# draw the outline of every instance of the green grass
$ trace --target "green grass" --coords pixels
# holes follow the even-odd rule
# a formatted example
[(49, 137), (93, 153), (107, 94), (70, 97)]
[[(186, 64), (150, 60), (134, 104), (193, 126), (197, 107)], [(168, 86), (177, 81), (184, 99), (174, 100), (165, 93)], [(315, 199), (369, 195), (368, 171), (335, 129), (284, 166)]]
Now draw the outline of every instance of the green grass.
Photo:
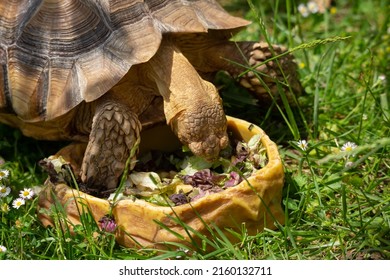
[[(96, 224), (86, 215), (87, 225), (75, 227), (76, 234), (72, 236), (66, 230), (44, 229), (37, 219), (36, 212), (37, 199), (30, 200), (22, 207), (1, 212), (0, 243), (8, 249), (5, 253), (0, 253), (0, 259), (157, 259), (165, 258), (198, 259), (390, 259), (390, 130), (389, 92), (390, 86), (390, 3), (384, 0), (360, 1), (336, 1), (336, 13), (313, 14), (305, 18), (297, 14), (298, 1), (267, 1), (274, 4), (258, 4), (265, 1), (222, 1), (231, 12), (252, 20), (253, 24), (235, 37), (240, 40), (265, 40), (275, 43), (287, 45), (296, 57), (301, 78), (306, 94), (297, 98), (300, 106), (269, 109), (255, 105), (256, 101), (247, 93), (223, 75), (219, 76), (219, 83), (223, 83), (222, 93), (227, 113), (253, 122), (261, 126), (272, 139), (280, 145), (280, 151), (284, 164), (286, 179), (282, 201), (285, 211), (286, 223), (277, 230), (266, 230), (254, 236), (247, 235), (244, 228), (236, 234), (241, 241), (236, 244), (230, 243), (219, 229), (210, 229), (213, 239), (203, 239), (203, 245), (213, 246), (213, 252), (206, 252), (201, 245), (195, 251), (178, 244), (172, 244), (172, 250), (158, 252), (150, 249), (130, 249), (119, 246), (111, 234), (100, 232)], [(3, 184), (12, 187), (12, 193), (0, 201), (9, 205), (22, 188), (42, 185), (46, 177), (35, 164), (38, 160), (55, 152), (62, 144), (35, 141), (24, 137), (16, 130), (0, 126), (0, 154), (5, 162), (0, 168), (10, 170), (11, 174)], [(357, 147), (350, 152), (342, 152), (342, 146), (348, 142), (356, 143)], [(299, 140), (308, 140), (307, 150), (301, 150), (295, 142)], [(64, 213), (59, 208), (55, 220), (59, 224)], [(242, 94), (237, 98), (237, 91)]]

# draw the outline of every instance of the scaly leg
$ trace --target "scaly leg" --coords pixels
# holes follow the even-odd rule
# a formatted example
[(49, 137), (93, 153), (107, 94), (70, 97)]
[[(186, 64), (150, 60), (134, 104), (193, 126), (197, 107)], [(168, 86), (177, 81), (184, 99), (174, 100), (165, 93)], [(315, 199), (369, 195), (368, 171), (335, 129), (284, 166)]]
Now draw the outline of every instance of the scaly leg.
[[(269, 60), (273, 57), (286, 52), (286, 48), (274, 44), (271, 48), (267, 43), (259, 42), (239, 42), (235, 45), (236, 51), (240, 49), (242, 53), (241, 60), (233, 60), (235, 57), (231, 57), (231, 61), (237, 61), (255, 70), (250, 71), (243, 75), (240, 74), (245, 70), (242, 66), (232, 63), (226, 66), (225, 70), (229, 72), (233, 77), (238, 78), (239, 83), (257, 96), (261, 100), (270, 101), (279, 94), (279, 90), (278, 86), (282, 88), (288, 99), (292, 101), (292, 93), (299, 94), (302, 90), (298, 77), (297, 68), (292, 55), (286, 55), (274, 60)], [(227, 54), (234, 51), (228, 49), (233, 47), (231, 45), (226, 47), (223, 53)]]
[[(270, 101), (279, 94), (279, 90), (278, 86), (280, 85), (289, 100), (293, 99), (291, 92), (298, 95), (303, 91), (298, 78), (297, 67), (292, 54), (284, 55), (274, 60), (269, 60), (273, 57), (286, 52), (286, 48), (276, 45), (270, 47), (267, 43), (261, 42), (233, 42), (217, 38), (213, 39), (213, 36), (201, 35), (191, 35), (194, 37), (189, 37), (177, 38), (177, 44), (180, 49), (191, 62), (197, 70), (203, 73), (213, 73), (220, 70), (226, 71), (233, 77), (237, 79), (242, 86), (254, 93), (257, 98), (263, 101)], [(240, 75), (249, 68), (254, 69), (242, 75)]]
[[(93, 119), (91, 132), (89, 137), (89, 141), (85, 152), (81, 168), (81, 179), (86, 185), (86, 191), (92, 194), (103, 196), (115, 190), (118, 185), (119, 178), (123, 172), (131, 150), (137, 148), (140, 138), (141, 125), (137, 116), (130, 111), (128, 107), (112, 99), (104, 98), (98, 103)], [(128, 168), (133, 169), (136, 159), (132, 159), (132, 165)]]

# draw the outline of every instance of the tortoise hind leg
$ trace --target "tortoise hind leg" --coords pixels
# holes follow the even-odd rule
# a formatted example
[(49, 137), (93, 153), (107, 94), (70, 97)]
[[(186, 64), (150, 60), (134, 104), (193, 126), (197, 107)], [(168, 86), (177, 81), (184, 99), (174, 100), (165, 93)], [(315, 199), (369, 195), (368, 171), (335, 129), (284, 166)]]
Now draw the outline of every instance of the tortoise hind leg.
[[(266, 102), (271, 100), (279, 94), (279, 87), (280, 85), (290, 102), (293, 98), (292, 94), (299, 94), (303, 91), (298, 78), (297, 66), (292, 55), (288, 54), (282, 56), (274, 60), (271, 58), (282, 54), (287, 51), (285, 47), (274, 45), (270, 46), (264, 42), (254, 42), (250, 41), (234, 42), (228, 41), (224, 39), (212, 38), (212, 36), (202, 35), (197, 36), (177, 39), (177, 44), (182, 51), (188, 58), (198, 71), (202, 73), (212, 73), (223, 70), (229, 73), (232, 77), (237, 79), (239, 83), (253, 93), (258, 99)], [(252, 68), (256, 71), (249, 71), (243, 74), (248, 68)]]
[[(232, 76), (237, 79), (241, 85), (253, 93), (259, 100), (270, 101), (280, 93), (280, 87), (291, 103), (293, 99), (292, 94), (300, 94), (302, 90), (297, 71), (297, 66), (292, 55), (288, 54), (282, 56), (276, 59), (271, 59), (275, 56), (281, 55), (287, 51), (285, 47), (277, 45), (270, 46), (264, 42), (238, 42), (228, 44), (234, 44), (235, 51), (231, 50), (232, 46), (224, 47), (225, 51), (221, 52), (231, 61), (235, 61), (242, 65), (254, 69), (254, 71), (249, 71), (243, 75), (241, 74), (248, 68), (232, 63), (225, 65), (225, 69)], [(235, 52), (234, 56), (228, 54), (231, 52)], [(238, 58), (238, 53), (242, 58)]]
[[(104, 99), (97, 107), (93, 119), (91, 132), (89, 137), (89, 141), (85, 152), (81, 168), (81, 180), (85, 185), (85, 192), (99, 196), (104, 196), (114, 191), (118, 184), (119, 179), (125, 168), (126, 163), (132, 150), (137, 149), (140, 139), (141, 125), (136, 114), (132, 113), (128, 107), (111, 99)], [(129, 168), (132, 169), (135, 163), (135, 154), (132, 163)]]

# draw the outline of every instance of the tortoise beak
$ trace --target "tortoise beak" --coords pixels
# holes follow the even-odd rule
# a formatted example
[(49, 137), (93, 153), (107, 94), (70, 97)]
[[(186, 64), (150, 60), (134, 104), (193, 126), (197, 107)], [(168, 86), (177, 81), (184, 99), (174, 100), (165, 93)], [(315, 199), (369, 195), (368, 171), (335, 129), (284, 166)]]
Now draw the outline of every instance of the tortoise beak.
[(226, 132), (225, 132), (218, 135), (214, 134), (210, 134), (207, 138), (200, 142), (193, 142), (188, 145), (190, 149), (193, 153), (195, 155), (203, 158), (208, 161), (214, 161), (219, 158), (220, 151), (227, 147), (229, 143), (228, 137)]

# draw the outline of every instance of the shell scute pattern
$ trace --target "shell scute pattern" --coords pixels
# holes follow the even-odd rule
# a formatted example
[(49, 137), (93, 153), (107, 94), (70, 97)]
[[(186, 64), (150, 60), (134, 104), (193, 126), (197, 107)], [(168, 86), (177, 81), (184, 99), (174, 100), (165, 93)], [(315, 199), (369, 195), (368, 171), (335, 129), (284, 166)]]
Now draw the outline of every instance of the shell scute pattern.
[(83, 101), (89, 102), (97, 99), (110, 89), (127, 73), (131, 66), (148, 61), (158, 50), (164, 32), (205, 32), (211, 28), (235, 28), (239, 25), (243, 26), (247, 23), (232, 16), (227, 20), (227, 15), (215, 1), (195, 0), (191, 1), (171, 0), (158, 1), (154, 0), (126, 0), (29, 0), (6, 0), (0, 3), (0, 64), (1, 83), (0, 112), (14, 113), (21, 119), (27, 121), (47, 121), (65, 114)]

